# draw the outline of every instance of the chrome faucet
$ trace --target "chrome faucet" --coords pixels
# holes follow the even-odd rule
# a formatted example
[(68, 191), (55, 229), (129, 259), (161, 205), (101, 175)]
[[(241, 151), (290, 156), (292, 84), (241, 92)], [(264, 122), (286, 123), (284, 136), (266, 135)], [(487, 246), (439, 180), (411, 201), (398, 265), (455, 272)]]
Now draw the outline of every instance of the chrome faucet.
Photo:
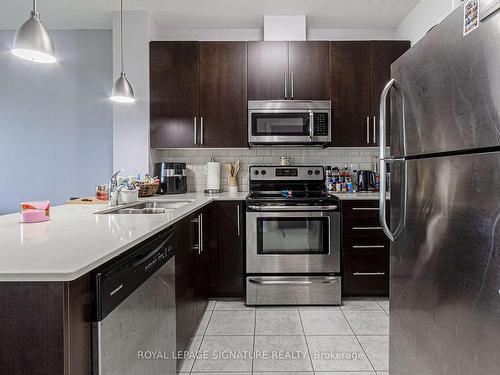
[(118, 205), (118, 197), (121, 189), (119, 189), (118, 184), (118, 174), (122, 172), (124, 170), (120, 169), (115, 173), (112, 176), (110, 180), (109, 197), (109, 204), (110, 206), (114, 206)]

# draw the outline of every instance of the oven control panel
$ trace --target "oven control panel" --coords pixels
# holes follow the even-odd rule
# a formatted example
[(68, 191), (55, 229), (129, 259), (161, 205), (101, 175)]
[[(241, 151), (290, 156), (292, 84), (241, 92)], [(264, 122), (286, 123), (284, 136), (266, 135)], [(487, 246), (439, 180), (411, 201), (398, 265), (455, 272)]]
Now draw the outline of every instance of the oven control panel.
[(309, 181), (320, 181), (324, 180), (324, 168), (321, 166), (299, 166), (295, 167), (275, 166), (250, 166), (250, 181), (280, 181), (284, 180)]

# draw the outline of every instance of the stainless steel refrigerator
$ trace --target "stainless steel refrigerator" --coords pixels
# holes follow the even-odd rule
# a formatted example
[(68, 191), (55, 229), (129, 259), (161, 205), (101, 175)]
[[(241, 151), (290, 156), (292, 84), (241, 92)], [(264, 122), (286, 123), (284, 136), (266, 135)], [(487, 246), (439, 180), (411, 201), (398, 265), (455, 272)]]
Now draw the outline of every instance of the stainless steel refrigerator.
[(381, 124), (380, 145), (386, 145), (386, 130), (390, 119), (391, 152), (381, 146), (381, 175), (385, 176), (386, 166), (391, 164), (391, 223), (385, 223), (385, 183), (381, 181), (380, 213), (382, 226), (391, 241), (390, 322), (390, 375), (487, 375), (500, 373), (500, 14), (492, 15), (480, 23), (477, 29), (464, 36), (464, 8), (460, 7), (392, 65), (392, 79), (385, 88), (381, 100)]

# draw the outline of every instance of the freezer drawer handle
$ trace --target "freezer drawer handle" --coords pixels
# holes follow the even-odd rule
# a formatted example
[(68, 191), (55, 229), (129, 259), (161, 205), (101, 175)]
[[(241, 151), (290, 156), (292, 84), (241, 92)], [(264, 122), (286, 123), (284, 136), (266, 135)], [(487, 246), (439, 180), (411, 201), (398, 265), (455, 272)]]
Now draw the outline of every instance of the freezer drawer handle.
[[(391, 79), (384, 88), (380, 100), (380, 118), (379, 122), (380, 126), (379, 135), (379, 160), (380, 166), (379, 171), (380, 175), (379, 194), (379, 219), (383, 230), (387, 237), (392, 241), (399, 237), (405, 228), (406, 222), (407, 186), (406, 163), (406, 159), (392, 159), (386, 158), (386, 117), (387, 113), (386, 108), (387, 97), (391, 88), (394, 87), (401, 97), (402, 138), (403, 156), (406, 156), (406, 146), (405, 99), (403, 89), (397, 80)], [(401, 210), (398, 225), (394, 233), (392, 233), (386, 220), (386, 162), (402, 162), (401, 183), (402, 181), (401, 196)]]
[(379, 207), (353, 207), (352, 210), (355, 211), (378, 211), (379, 209)]
[(249, 283), (257, 285), (301, 285), (324, 284), (331, 284), (339, 282), (339, 278), (335, 277), (326, 277), (324, 278), (307, 278), (295, 280), (291, 279), (273, 280), (267, 280), (263, 278), (255, 278), (249, 279)]
[(381, 227), (352, 227), (353, 230), (380, 230), (383, 228)]
[(384, 272), (355, 272), (354, 271), (353, 276), (384, 276), (387, 274)]

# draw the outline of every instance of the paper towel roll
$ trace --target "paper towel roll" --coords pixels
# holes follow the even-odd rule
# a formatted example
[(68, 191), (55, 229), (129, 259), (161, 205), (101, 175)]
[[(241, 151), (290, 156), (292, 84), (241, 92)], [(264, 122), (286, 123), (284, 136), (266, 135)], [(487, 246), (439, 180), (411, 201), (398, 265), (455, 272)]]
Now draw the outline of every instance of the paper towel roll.
[(207, 190), (219, 190), (220, 188), (220, 163), (218, 162), (210, 161), (212, 162), (207, 162)]

